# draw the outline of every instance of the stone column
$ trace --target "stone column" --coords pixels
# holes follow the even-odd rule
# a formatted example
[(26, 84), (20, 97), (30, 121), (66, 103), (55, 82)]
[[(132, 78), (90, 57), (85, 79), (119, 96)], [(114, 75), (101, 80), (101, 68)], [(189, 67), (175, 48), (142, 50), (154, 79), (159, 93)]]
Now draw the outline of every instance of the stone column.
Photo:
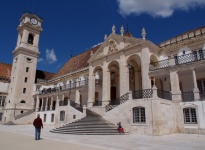
[(94, 102), (95, 92), (95, 77), (93, 73), (93, 69), (91, 65), (89, 67), (89, 81), (88, 94), (88, 98), (87, 107), (92, 107)]
[(107, 60), (104, 60), (103, 65), (103, 83), (102, 87), (103, 85), (102, 90), (102, 106), (104, 106), (108, 104), (110, 99), (110, 73), (108, 69), (108, 65), (106, 61)]
[(80, 91), (81, 90), (77, 89), (75, 95), (75, 102), (79, 104), (80, 104)]
[(124, 95), (125, 93), (129, 92), (129, 70), (126, 63), (125, 58), (126, 57), (122, 54), (121, 53), (120, 60), (120, 96)]
[(51, 96), (51, 99), (50, 110), (52, 110), (53, 104), (53, 96)]
[(142, 52), (141, 59), (141, 65), (142, 81), (142, 87), (143, 91), (145, 89), (151, 89), (151, 83), (150, 78), (148, 72), (149, 74), (149, 69), (150, 57), (149, 53), (150, 53), (148, 48), (143, 48), (141, 54)]
[(40, 111), (39, 106), (39, 96), (37, 96), (36, 105), (36, 111)]
[(49, 110), (47, 109), (48, 107), (48, 98), (47, 96), (46, 101), (45, 110)]
[(42, 98), (42, 99), (41, 111), (43, 111), (44, 103), (44, 98)]
[(181, 93), (180, 89), (179, 82), (178, 72), (174, 71), (172, 72), (170, 72), (170, 76), (171, 88), (172, 97), (172, 101), (179, 101), (179, 103), (182, 99)]
[(193, 80), (194, 86), (193, 90), (194, 94), (194, 100), (197, 101), (200, 99), (199, 90), (197, 85), (197, 81), (196, 77), (195, 68), (192, 69)]

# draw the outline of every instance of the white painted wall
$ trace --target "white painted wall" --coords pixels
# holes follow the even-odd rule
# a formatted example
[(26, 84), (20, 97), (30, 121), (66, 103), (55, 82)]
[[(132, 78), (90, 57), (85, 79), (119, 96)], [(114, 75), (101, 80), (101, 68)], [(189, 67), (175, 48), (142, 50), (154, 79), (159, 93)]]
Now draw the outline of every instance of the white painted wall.
[(9, 83), (0, 82), (0, 92), (4, 93), (8, 93), (9, 85)]

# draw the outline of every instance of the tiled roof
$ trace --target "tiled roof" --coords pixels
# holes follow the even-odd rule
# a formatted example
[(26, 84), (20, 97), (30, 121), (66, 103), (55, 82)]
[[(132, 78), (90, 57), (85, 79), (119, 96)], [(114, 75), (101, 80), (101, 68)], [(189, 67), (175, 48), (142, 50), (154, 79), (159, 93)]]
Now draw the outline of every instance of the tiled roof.
[(89, 60), (91, 56), (91, 51), (94, 54), (99, 48), (102, 45), (99, 45), (95, 47), (80, 54), (69, 59), (65, 64), (52, 78), (52, 79), (65, 75), (69, 73), (74, 72), (80, 69), (82, 69), (88, 67), (88, 65), (89, 65), (87, 61)]
[[(0, 80), (9, 81), (10, 81), (11, 72), (12, 68), (12, 65), (10, 64), (5, 64), (0, 62)], [(55, 74), (47, 72), (39, 70), (36, 70), (36, 78), (46, 80), (48, 80)]]
[(37, 82), (37, 78), (38, 79), (46, 81), (50, 79), (51, 79), (54, 74), (55, 73), (45, 72), (47, 71), (36, 70), (36, 74), (35, 83)]
[(0, 80), (6, 80), (10, 81), (11, 72), (12, 68), (12, 65), (8, 64), (5, 64), (0, 62)]

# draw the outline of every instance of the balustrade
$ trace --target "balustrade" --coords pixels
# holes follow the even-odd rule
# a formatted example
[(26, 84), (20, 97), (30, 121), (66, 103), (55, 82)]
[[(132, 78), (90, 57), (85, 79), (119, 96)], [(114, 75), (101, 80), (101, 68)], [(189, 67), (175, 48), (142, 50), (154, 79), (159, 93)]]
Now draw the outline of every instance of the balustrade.
[(205, 59), (205, 50), (198, 50), (191, 53), (179, 56), (176, 56), (173, 58), (168, 59), (156, 62), (150, 63), (150, 68), (149, 66), (150, 71), (158, 70), (160, 69), (172, 67), (178, 65), (194, 62), (198, 61), (203, 60)]
[(189, 91), (191, 92), (182, 92), (182, 100), (183, 102), (194, 101), (194, 95), (193, 91)]
[(151, 89), (143, 89), (145, 90), (141, 90), (133, 91), (133, 99), (137, 99), (148, 98), (152, 98), (153, 94), (153, 90)]

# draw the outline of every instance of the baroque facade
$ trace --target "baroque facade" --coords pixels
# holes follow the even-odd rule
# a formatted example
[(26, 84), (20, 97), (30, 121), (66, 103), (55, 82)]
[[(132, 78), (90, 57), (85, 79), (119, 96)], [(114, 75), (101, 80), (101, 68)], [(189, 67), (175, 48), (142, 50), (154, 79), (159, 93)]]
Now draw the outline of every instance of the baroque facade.
[(44, 123), (58, 127), (68, 123), (74, 122), (86, 116), (86, 108), (98, 114), (108, 121), (115, 124), (121, 122), (127, 131), (134, 134), (159, 135), (177, 133), (190, 133), (205, 134), (205, 68), (205, 27), (202, 27), (188, 31), (173, 38), (157, 45), (146, 39), (146, 32), (144, 28), (142, 30), (142, 38), (135, 38), (128, 32), (124, 33), (123, 25), (120, 30), (120, 34), (117, 34), (115, 26), (112, 27), (112, 33), (108, 36), (106, 35), (103, 43), (74, 57), (70, 58), (60, 70), (54, 74), (43, 71), (36, 70), (37, 59), (39, 54), (38, 45), (41, 28), (42, 19), (36, 15), (26, 13), (21, 17), (18, 29), (18, 36), (17, 45), (13, 53), (13, 64), (11, 65), (0, 63), (2, 69), (0, 77), (0, 118), (2, 123), (7, 123), (12, 122), (16, 124), (30, 124), (38, 113), (43, 119)]

